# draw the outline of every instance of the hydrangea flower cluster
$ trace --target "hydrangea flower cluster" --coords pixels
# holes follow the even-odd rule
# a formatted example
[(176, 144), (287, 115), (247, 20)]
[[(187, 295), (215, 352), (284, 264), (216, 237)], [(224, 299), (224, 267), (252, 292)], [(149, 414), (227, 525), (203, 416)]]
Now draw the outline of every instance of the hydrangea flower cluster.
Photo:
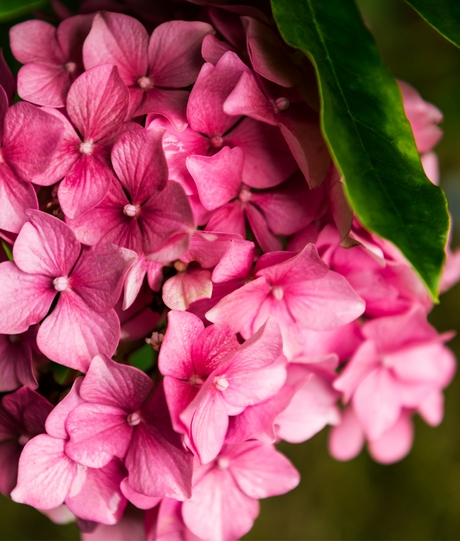
[[(21, 102), (12, 104), (15, 82), (3, 64), (0, 94), (0, 232), (4, 248), (0, 270), (0, 392), (5, 393), (0, 404), (0, 491), (15, 501), (32, 505), (58, 521), (75, 516), (85, 539), (114, 539), (114, 527), (119, 539), (233, 541), (248, 532), (259, 512), (259, 499), (285, 493), (299, 484), (299, 473), (273, 445), (279, 441), (303, 442), (331, 424), (329, 451), (338, 461), (354, 458), (365, 444), (377, 462), (392, 463), (409, 453), (413, 437), (412, 418), (416, 413), (433, 426), (443, 417), (443, 390), (453, 378), (456, 360), (444, 344), (451, 335), (439, 335), (426, 319), (433, 304), (419, 278), (393, 245), (363, 229), (348, 206), (341, 179), (322, 140), (309, 66), (281, 42), (266, 13), (253, 7), (170, 3), (155, 19), (139, 11), (151, 32), (120, 3), (117, 9), (66, 17), (57, 27), (36, 19), (12, 27), (11, 51), (22, 64), (16, 83)], [(401, 83), (405, 106), (427, 174), (437, 182), (437, 161), (432, 149), (440, 137), (440, 112), (405, 83)], [(147, 342), (157, 353), (157, 363), (145, 372), (129, 364), (130, 355)], [(459, 279), (458, 256), (449, 252), (444, 290)]]

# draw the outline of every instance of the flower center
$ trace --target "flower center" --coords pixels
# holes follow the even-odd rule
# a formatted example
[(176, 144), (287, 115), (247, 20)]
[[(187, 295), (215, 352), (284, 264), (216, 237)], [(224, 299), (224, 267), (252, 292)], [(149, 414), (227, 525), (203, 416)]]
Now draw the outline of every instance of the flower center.
[(60, 276), (62, 277), (58, 277), (53, 280), (53, 285), (56, 291), (61, 292), (65, 290), (69, 287), (69, 279), (68, 277)]
[(250, 190), (247, 186), (243, 185), (239, 194), (239, 198), (242, 203), (246, 203), (251, 199), (252, 195), (251, 191)]
[(203, 379), (197, 375), (193, 375), (189, 380), (193, 385), (200, 386), (204, 383)]
[(139, 206), (130, 204), (126, 204), (123, 209), (123, 213), (127, 216), (132, 218), (137, 216), (139, 212)]
[(142, 419), (140, 414), (136, 410), (136, 412), (129, 414), (127, 418), (127, 421), (130, 426), (134, 426), (139, 425)]
[(89, 141), (85, 141), (80, 145), (79, 149), (81, 153), (87, 155), (91, 155), (93, 152), (94, 142), (90, 140)]
[(275, 299), (279, 301), (280, 301), (283, 299), (284, 295), (284, 291), (282, 287), (280, 286), (274, 286), (272, 290), (272, 294)]
[(214, 135), (214, 136), (210, 138), (210, 144), (215, 148), (221, 148), (223, 144), (224, 140), (222, 136), (218, 135)]
[(64, 66), (64, 69), (69, 73), (74, 73), (77, 67), (75, 62), (69, 61), (71, 62), (67, 62)]
[(274, 105), (275, 113), (286, 110), (289, 106), (290, 103), (288, 99), (284, 97), (280, 97), (275, 100)]
[(141, 89), (145, 90), (151, 88), (153, 88), (154, 85), (152, 80), (148, 77), (144, 76), (138, 79), (138, 84)]
[(230, 460), (228, 458), (224, 457), (221, 457), (217, 459), (217, 465), (219, 469), (223, 470), (228, 468), (230, 464)]
[(217, 376), (214, 381), (214, 386), (215, 384), (216, 389), (222, 392), (226, 390), (229, 386), (229, 382), (228, 381), (225, 377), (221, 376)]

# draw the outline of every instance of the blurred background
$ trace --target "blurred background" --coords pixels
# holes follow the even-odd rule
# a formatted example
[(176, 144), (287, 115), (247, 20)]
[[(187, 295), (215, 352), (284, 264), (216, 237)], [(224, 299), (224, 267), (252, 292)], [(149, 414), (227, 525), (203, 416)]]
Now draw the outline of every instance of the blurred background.
[[(396, 465), (384, 466), (373, 462), (365, 451), (351, 462), (341, 463), (329, 457), (327, 450), (327, 429), (301, 445), (281, 444), (279, 449), (288, 456), (303, 476), (300, 486), (287, 495), (262, 501), (260, 515), (253, 529), (244, 539), (256, 541), (281, 540), (445, 540), (460, 539), (460, 377), (456, 377), (446, 392), (445, 418), (440, 427), (430, 428), (417, 418), (414, 445), (410, 455)], [(441, 169), (441, 183), (447, 194), (454, 223), (453, 246), (460, 246), (460, 50), (441, 37), (402, 0), (357, 0), (363, 15), (373, 33), (386, 62), (396, 77), (412, 84), (426, 100), (436, 105), (444, 114), (444, 136), (437, 148)], [(0, 496), (0, 540), (79, 540), (79, 533), (75, 525), (57, 526), (32, 508), (18, 505)], [(460, 285), (441, 296), (441, 304), (433, 310), (429, 320), (441, 331), (460, 330)], [(3, 45), (7, 40), (7, 29), (13, 22), (0, 24), (0, 39)], [(460, 335), (449, 343), (460, 359)]]

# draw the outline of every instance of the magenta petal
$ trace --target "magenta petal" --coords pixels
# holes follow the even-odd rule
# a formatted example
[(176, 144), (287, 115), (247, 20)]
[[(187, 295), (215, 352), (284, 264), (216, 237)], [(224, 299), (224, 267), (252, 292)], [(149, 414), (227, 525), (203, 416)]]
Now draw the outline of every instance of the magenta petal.
[(106, 357), (97, 354), (92, 361), (87, 374), (81, 387), (80, 394), (83, 399), (89, 402), (108, 405), (135, 412), (143, 403), (151, 393), (153, 389), (153, 382), (145, 373), (134, 367), (119, 364)]
[(244, 118), (224, 139), (225, 143), (232, 147), (241, 147), (244, 152), (243, 182), (247, 185), (256, 188), (268, 188), (278, 185), (292, 175), (298, 167), (278, 127), (265, 124), (249, 118)]
[(245, 214), (240, 201), (236, 200), (220, 208), (213, 213), (206, 226), (206, 231), (212, 231), (239, 235), (244, 239), (246, 232)]
[(24, 385), (32, 389), (38, 388), (38, 384), (35, 376), (33, 366), (31, 345), (25, 337), (25, 335), (18, 335), (9, 336), (0, 334), (0, 392), (11, 391), (22, 385)]
[(53, 509), (63, 503), (75, 474), (76, 464), (64, 454), (64, 440), (54, 438), (45, 434), (41, 434), (29, 441), (24, 448), (19, 463), (18, 483), (11, 495), (12, 499), (19, 503), (25, 503), (39, 509)]
[(147, 200), (153, 190), (162, 190), (166, 185), (168, 178), (168, 170), (162, 145), (164, 130), (160, 128), (154, 129), (138, 129), (126, 132), (118, 139), (113, 148), (111, 156), (114, 169), (120, 181), (130, 195), (132, 204), (142, 204)]
[(215, 66), (206, 63), (202, 68), (191, 93), (187, 108), (187, 117), (191, 128), (195, 131), (211, 136), (224, 134), (238, 121), (238, 117), (227, 115), (223, 110), (223, 104), (243, 73), (249, 70), (234, 52), (226, 52)]
[(196, 183), (201, 202), (207, 210), (214, 210), (227, 203), (232, 199), (238, 196), (242, 180), (242, 175), (244, 156), (243, 151), (238, 147), (232, 149), (225, 147), (213, 156), (190, 156), (186, 161), (186, 166)]
[(32, 210), (28, 212), (30, 222), (25, 224), (17, 238), (13, 249), (14, 259), (19, 268), (23, 271), (32, 274), (40, 274), (54, 278), (64, 276), (68, 276), (79, 256), (81, 247), (75, 236), (68, 226), (60, 220), (44, 212)]
[[(0, 140), (3, 141), (3, 134), (4, 122), (5, 116), (9, 108), (9, 99), (5, 90), (3, 86), (0, 83)], [(0, 70), (1, 68), (1, 63), (3, 60), (3, 56), (0, 56)], [(0, 74), (1, 77), (1, 71)]]
[(132, 17), (119, 13), (113, 13), (105, 11), (95, 15), (90, 33), (86, 39), (83, 48), (83, 56), (85, 68), (89, 69), (104, 64), (111, 64), (117, 66), (120, 76), (126, 85), (136, 85), (139, 78), (146, 75), (148, 62), (147, 56), (148, 38), (147, 32), (142, 24)]
[(197, 339), (192, 343), (192, 360), (194, 368), (194, 374), (202, 376), (206, 376), (210, 374), (229, 356), (239, 349), (240, 345), (236, 336), (227, 326), (212, 325), (207, 327), (202, 331)]
[(57, 292), (52, 287), (50, 278), (45, 276), (28, 274), (21, 271), (14, 262), (9, 261), (0, 264), (0, 333), (7, 334), (19, 334), (27, 330), (29, 326), (39, 322), (45, 317)]
[(102, 468), (88, 468), (78, 464), (76, 474), (71, 487), (65, 501), (70, 510), (80, 519), (106, 524), (115, 524), (120, 520), (126, 505), (126, 499), (121, 492), (120, 483), (127, 473), (121, 461), (114, 460)]
[(128, 424), (128, 414), (124, 409), (108, 405), (85, 403), (70, 412), (66, 422), (66, 429), (70, 439), (66, 444), (65, 451), (69, 457), (83, 465), (94, 468), (101, 468), (110, 462), (114, 456), (124, 458), (130, 443), (133, 427)]
[(18, 94), (22, 99), (39, 105), (51, 107), (64, 107), (67, 94), (71, 81), (68, 73), (62, 66), (30, 63), (24, 66), (19, 70), (18, 77)]
[(98, 141), (103, 138), (111, 136), (126, 118), (129, 104), (129, 97), (128, 90), (119, 75), (116, 66), (105, 64), (91, 69), (85, 72), (72, 84), (67, 97), (67, 111), (70, 118), (82, 136), (85, 141)]
[[(48, 167), (54, 151), (58, 148), (64, 133), (64, 128), (61, 121), (37, 107), (25, 102), (19, 102), (10, 108), (5, 116), (3, 151), (4, 158), (24, 180), (33, 181), (35, 176), (44, 172)], [(32, 161), (29, 156), (35, 156)]]
[(70, 286), (84, 301), (92, 310), (102, 313), (109, 311), (116, 303), (120, 296), (123, 284), (124, 274), (130, 262), (132, 256), (130, 252), (124, 251), (112, 244), (98, 244), (83, 251), (71, 274), (70, 281)]
[(0, 228), (13, 233), (18, 233), (23, 225), (28, 219), (26, 212), (27, 209), (38, 209), (38, 203), (36, 193), (32, 185), (28, 182), (23, 182), (12, 170), (6, 163), (0, 164)]
[(251, 242), (243, 240), (232, 240), (229, 245), (227, 250), (219, 262), (214, 269), (212, 275), (212, 282), (217, 283), (224, 282), (235, 279), (246, 279), (249, 275), (254, 259), (255, 244)]
[(280, 239), (270, 231), (263, 213), (255, 206), (251, 204), (248, 204), (245, 209), (247, 218), (253, 232), (256, 240), (260, 247), (265, 252), (278, 251), (282, 251), (282, 244)]
[(249, 497), (240, 490), (229, 471), (213, 468), (193, 488), (192, 498), (183, 502), (182, 515), (186, 526), (196, 535), (203, 539), (211, 539), (215, 541), (223, 541), (239, 539), (250, 530), (259, 512), (259, 505), (257, 500)]
[(197, 21), (179, 21), (166, 22), (160, 25), (153, 31), (148, 48), (149, 72), (156, 86), (174, 88), (182, 88), (194, 83), (203, 62), (201, 55), (201, 44), (204, 37), (208, 34), (214, 33), (213, 27), (206, 23)]
[(2, 470), (0, 474), (0, 491), (4, 496), (9, 497), (11, 492), (15, 487), (17, 483), (18, 471), (18, 464), (23, 448), (16, 439), (9, 441), (2, 441), (0, 444), (0, 459), (2, 466)]
[(114, 179), (113, 173), (103, 158), (96, 155), (81, 155), (75, 163), (59, 186), (58, 193), (59, 202), (66, 217), (73, 218), (77, 217), (93, 208), (102, 201)]
[(124, 496), (139, 509), (147, 510), (153, 508), (161, 502), (161, 498), (146, 496), (137, 492), (129, 485), (128, 478), (122, 480), (120, 486), (121, 490)]
[(202, 56), (205, 61), (215, 65), (226, 52), (231, 51), (235, 52), (235, 50), (227, 43), (216, 38), (214, 34), (209, 34), (204, 37), (202, 43), (201, 52)]
[(14, 98), (14, 94), (16, 90), (16, 83), (15, 79), (12, 74), (10, 69), (6, 63), (2, 52), (0, 52), (0, 79), (2, 82), (1, 84), (6, 94), (9, 103), (12, 103)]
[(37, 344), (40, 350), (48, 357), (56, 362), (83, 372), (87, 371), (90, 361), (95, 355), (100, 353), (110, 356), (115, 352), (120, 336), (120, 324), (116, 313), (113, 309), (101, 314), (93, 310), (82, 300), (80, 296), (70, 291), (64, 291), (61, 295), (55, 308), (51, 314), (41, 325), (37, 337)]
[(259, 443), (253, 443), (251, 444), (246, 444), (247, 450), (238, 455), (231, 461), (230, 466), (233, 477), (240, 488), (249, 497), (257, 499), (269, 497), (286, 493), (296, 487), (300, 481), (300, 475), (286, 457), (277, 451), (272, 445)]

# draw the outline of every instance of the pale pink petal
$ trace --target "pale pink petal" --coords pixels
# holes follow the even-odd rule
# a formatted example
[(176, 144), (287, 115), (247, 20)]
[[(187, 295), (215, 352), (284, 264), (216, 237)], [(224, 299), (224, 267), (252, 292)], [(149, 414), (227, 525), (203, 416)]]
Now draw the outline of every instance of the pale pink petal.
[(87, 372), (91, 359), (98, 353), (110, 356), (115, 352), (120, 336), (120, 325), (118, 317), (113, 309), (101, 314), (93, 310), (76, 294), (70, 291), (64, 291), (61, 295), (55, 308), (51, 314), (40, 327), (37, 337), (37, 344), (40, 350), (48, 357), (56, 362), (83, 372)]
[(22, 271), (32, 274), (39, 274), (53, 278), (69, 275), (80, 254), (81, 247), (74, 234), (66, 224), (53, 216), (40, 211), (30, 210), (28, 214), (30, 221), (24, 225), (14, 244), (13, 253), (15, 262)]
[[(268, 188), (278, 185), (292, 175), (298, 167), (278, 127), (272, 126), (246, 117), (224, 137), (224, 143), (232, 147), (241, 147), (244, 153), (243, 182), (250, 187), (259, 188)], [(237, 120), (237, 117), (230, 117)]]
[(186, 526), (196, 535), (203, 539), (217, 541), (225, 541), (238, 539), (250, 530), (256, 517), (259, 513), (259, 505), (257, 500), (249, 497), (239, 489), (229, 471), (225, 469), (214, 468), (194, 486), (192, 498), (183, 502), (182, 515)]
[(23, 182), (12, 170), (6, 163), (0, 163), (0, 228), (14, 233), (18, 233), (25, 222), (27, 222), (28, 218), (26, 213), (27, 209), (38, 209), (38, 203), (36, 193), (32, 185), (28, 182)]
[(126, 539), (132, 539), (138, 541), (147, 541), (144, 523), (144, 512), (132, 506), (128, 507), (118, 523), (114, 525), (109, 525), (99, 524), (94, 532), (82, 532), (81, 537), (82, 541), (126, 541)]
[(64, 64), (65, 58), (61, 51), (56, 38), (56, 28), (47, 22), (39, 20), (30, 20), (13, 26), (10, 30), (10, 39), (12, 52), (17, 60), (23, 64), (35, 62), (40, 62), (50, 64)]
[(94, 142), (113, 135), (121, 124), (126, 119), (129, 101), (129, 96), (127, 88), (121, 79), (115, 66), (106, 64), (88, 70), (75, 80), (69, 91), (67, 98), (67, 110), (69, 117), (80, 133), (85, 141), (90, 141)]
[(65, 440), (69, 438), (65, 427), (65, 422), (71, 411), (84, 402), (84, 400), (80, 397), (79, 392), (83, 378), (79, 376), (75, 381), (70, 391), (58, 404), (52, 411), (47, 418), (45, 423), (46, 431), (49, 435), (55, 438), (59, 438)]
[(421, 155), (421, 160), (424, 171), (429, 180), (435, 185), (439, 185), (440, 175), (439, 160), (437, 154), (434, 152), (429, 152)]
[(56, 291), (52, 286), (50, 277), (28, 274), (21, 271), (14, 262), (7, 261), (0, 264), (0, 333), (7, 334), (19, 334), (25, 331), (32, 325), (41, 321), (46, 315), (56, 295)]
[(202, 68), (191, 93), (187, 108), (187, 117), (191, 128), (195, 131), (211, 136), (218, 135), (222, 136), (226, 132), (238, 121), (238, 117), (227, 115), (223, 110), (223, 104), (226, 99), (240, 78), (242, 73), (249, 70), (234, 52), (226, 52), (215, 66), (206, 63)]
[(444, 412), (444, 397), (442, 393), (438, 391), (434, 391), (418, 405), (418, 410), (420, 414), (425, 421), (432, 426), (438, 426), (441, 422), (443, 418)]
[(143, 129), (132, 130), (124, 133), (116, 142), (111, 153), (112, 164), (119, 180), (129, 193), (131, 199), (131, 203), (135, 205), (144, 203), (148, 198), (153, 190), (162, 190), (166, 185), (168, 178), (168, 170), (162, 146), (162, 139), (165, 131), (160, 128), (147, 130)]
[(86, 70), (104, 64), (111, 64), (117, 66), (121, 78), (126, 85), (136, 85), (139, 78), (146, 75), (148, 62), (147, 54), (148, 42), (148, 35), (143, 25), (132, 17), (119, 13), (113, 13), (105, 11), (96, 14), (93, 21), (92, 28), (83, 46), (83, 57)]
[(353, 407), (357, 416), (369, 438), (373, 440), (378, 439), (395, 424), (399, 417), (401, 410), (401, 403), (393, 377), (389, 374), (388, 370), (382, 367), (375, 370), (369, 374), (363, 382), (358, 387), (353, 397)]
[(377, 461), (384, 464), (390, 464), (398, 461), (405, 457), (409, 452), (411, 448), (413, 440), (413, 426), (410, 417), (408, 413), (402, 413), (398, 421), (378, 439), (369, 442), (369, 451), (373, 458)]
[(126, 505), (126, 500), (120, 489), (120, 483), (127, 473), (121, 461), (114, 460), (102, 468), (95, 469), (86, 467), (78, 464), (76, 473), (65, 501), (70, 510), (80, 519), (106, 524), (116, 524), (121, 518)]
[(225, 147), (213, 156), (190, 156), (186, 161), (187, 168), (195, 181), (201, 201), (206, 209), (210, 210), (214, 210), (227, 203), (238, 195), (240, 190), (242, 175), (244, 157), (243, 152), (240, 148), (233, 148)]
[(156, 506), (161, 502), (161, 498), (154, 497), (150, 496), (146, 496), (133, 490), (131, 486), (129, 485), (128, 478), (122, 480), (120, 487), (123, 494), (129, 501), (139, 509), (150, 509)]
[(124, 409), (108, 405), (85, 403), (72, 410), (66, 420), (66, 430), (70, 438), (65, 447), (65, 452), (67, 456), (79, 463), (92, 468), (101, 468), (110, 462), (114, 456), (124, 458), (128, 449), (133, 431), (133, 427), (128, 424), (128, 414)]
[(83, 399), (89, 402), (108, 405), (121, 408), (133, 412), (140, 408), (143, 403), (151, 393), (153, 389), (153, 383), (149, 377), (143, 372), (137, 368), (120, 364), (108, 358), (101, 355), (96, 355), (92, 361), (90, 367), (81, 387), (80, 394)]
[(163, 301), (170, 309), (177, 310), (186, 310), (192, 302), (205, 298), (211, 298), (212, 294), (212, 288), (211, 273), (207, 270), (197, 269), (193, 269), (182, 274), (178, 274), (170, 278), (164, 283), (162, 295)]
[(71, 274), (70, 281), (70, 286), (92, 310), (102, 313), (109, 311), (116, 303), (120, 297), (123, 284), (124, 274), (132, 258), (132, 254), (128, 251), (124, 251), (112, 244), (104, 244), (100, 243), (90, 248), (84, 249)]
[(256, 443), (244, 444), (240, 445), (241, 451), (230, 463), (230, 468), (232, 475), (240, 489), (248, 496), (255, 499), (260, 499), (283, 494), (295, 488), (300, 483), (300, 475), (287, 458), (276, 450), (273, 445), (260, 443)]
[(343, 412), (341, 421), (339, 425), (333, 427), (330, 433), (328, 445), (329, 451), (333, 458), (337, 460), (344, 461), (350, 460), (359, 454), (364, 444), (365, 440), (363, 429), (352, 408), (351, 407)]
[(204, 37), (208, 34), (214, 33), (213, 27), (206, 23), (198, 21), (169, 21), (158, 26), (154, 30), (150, 39), (148, 50), (149, 68), (149, 74), (156, 86), (172, 88), (182, 88), (194, 83), (197, 77), (203, 61), (201, 54), (201, 44)]
[(19, 503), (25, 503), (39, 509), (53, 509), (63, 503), (75, 474), (76, 464), (65, 455), (64, 448), (65, 441), (43, 434), (29, 441), (24, 448), (19, 463), (18, 484), (11, 494), (12, 499)]
[(173, 427), (176, 432), (182, 434), (186, 434), (188, 430), (187, 426), (181, 421), (180, 414), (186, 409), (196, 396), (200, 388), (199, 386), (192, 383), (192, 381), (182, 381), (166, 375), (163, 380), (164, 389)]

